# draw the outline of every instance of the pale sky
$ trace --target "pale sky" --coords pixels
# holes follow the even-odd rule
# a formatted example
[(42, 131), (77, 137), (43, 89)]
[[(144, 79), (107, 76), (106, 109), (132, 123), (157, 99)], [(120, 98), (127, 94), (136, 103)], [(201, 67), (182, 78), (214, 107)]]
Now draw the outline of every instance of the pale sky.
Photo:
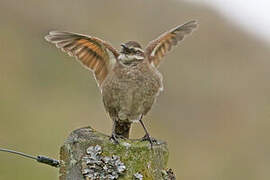
[(234, 22), (247, 31), (252, 33), (256, 35), (270, 44), (270, 0), (192, 0), (192, 1), (204, 4), (207, 4), (216, 9), (221, 13), (227, 18)]

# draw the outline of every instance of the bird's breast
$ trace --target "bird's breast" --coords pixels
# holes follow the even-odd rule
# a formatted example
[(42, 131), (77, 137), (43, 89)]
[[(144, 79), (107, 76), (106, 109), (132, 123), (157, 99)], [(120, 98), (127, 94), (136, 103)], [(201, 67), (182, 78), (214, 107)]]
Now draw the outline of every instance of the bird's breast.
[(143, 63), (141, 63), (135, 66), (131, 66), (119, 65), (113, 68), (113, 69), (106, 80), (104, 82), (103, 89), (110, 88), (108, 89), (115, 88), (119, 90), (117, 91), (123, 91), (127, 90), (132, 91), (129, 89), (140, 90), (157, 90), (161, 88), (162, 86), (162, 77), (160, 73), (155, 69), (151, 68), (149, 64)]
[(147, 66), (148, 65), (141, 64), (140, 66), (124, 67), (115, 67), (105, 80), (101, 87), (102, 89), (103, 102), (107, 111), (115, 113), (117, 116), (120, 115), (129, 119), (134, 118), (142, 114), (145, 114), (151, 107), (155, 99), (162, 87), (162, 81), (161, 76)]

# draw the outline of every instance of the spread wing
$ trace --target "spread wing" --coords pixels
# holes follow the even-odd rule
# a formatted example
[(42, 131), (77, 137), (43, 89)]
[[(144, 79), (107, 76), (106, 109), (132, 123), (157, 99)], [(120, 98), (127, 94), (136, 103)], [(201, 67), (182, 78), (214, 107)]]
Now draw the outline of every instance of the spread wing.
[(163, 57), (171, 50), (173, 46), (176, 46), (179, 42), (183, 40), (185, 36), (191, 34), (191, 33), (197, 26), (197, 21), (193, 20), (181, 25), (180, 25), (166, 32), (160, 36), (156, 39), (150, 42), (147, 46), (145, 51), (146, 53), (146, 57), (148, 57), (149, 62), (156, 67), (158, 67)]
[(99, 86), (101, 85), (103, 81), (106, 77), (112, 65), (112, 61), (110, 58), (110, 54), (111, 52), (114, 56), (116, 60), (119, 54), (116, 49), (115, 49), (109, 44), (102, 40), (97, 38), (84, 35), (67, 32), (52, 31), (44, 38), (48, 41), (56, 45), (56, 47), (67, 53), (71, 56), (75, 57), (87, 68), (91, 70), (94, 74)]

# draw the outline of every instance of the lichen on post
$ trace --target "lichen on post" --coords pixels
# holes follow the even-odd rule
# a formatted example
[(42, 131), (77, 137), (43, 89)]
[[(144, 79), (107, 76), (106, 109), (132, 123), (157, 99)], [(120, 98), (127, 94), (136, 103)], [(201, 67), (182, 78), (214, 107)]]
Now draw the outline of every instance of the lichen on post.
[(131, 139), (120, 140), (118, 145), (111, 141), (109, 136), (96, 131), (90, 127), (85, 127), (72, 132), (65, 142), (60, 151), (60, 159), (62, 163), (60, 170), (60, 180), (82, 180), (87, 179), (91, 180), (100, 179), (108, 179), (131, 180), (129, 179), (158, 180), (167, 179), (163, 172), (166, 172), (168, 159), (168, 150), (166, 142), (158, 140), (153, 146), (152, 149), (149, 142), (138, 140), (129, 140)]

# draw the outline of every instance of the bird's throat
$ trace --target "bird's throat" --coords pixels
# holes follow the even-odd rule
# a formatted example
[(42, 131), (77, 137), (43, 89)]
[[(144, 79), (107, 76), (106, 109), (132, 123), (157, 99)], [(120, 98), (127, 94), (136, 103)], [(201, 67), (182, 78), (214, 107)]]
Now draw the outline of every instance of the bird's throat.
[(118, 58), (121, 63), (125, 65), (133, 65), (137, 64), (143, 60), (145, 58), (141, 56), (134, 54), (136, 55), (125, 54), (121, 53), (123, 54), (120, 54)]

